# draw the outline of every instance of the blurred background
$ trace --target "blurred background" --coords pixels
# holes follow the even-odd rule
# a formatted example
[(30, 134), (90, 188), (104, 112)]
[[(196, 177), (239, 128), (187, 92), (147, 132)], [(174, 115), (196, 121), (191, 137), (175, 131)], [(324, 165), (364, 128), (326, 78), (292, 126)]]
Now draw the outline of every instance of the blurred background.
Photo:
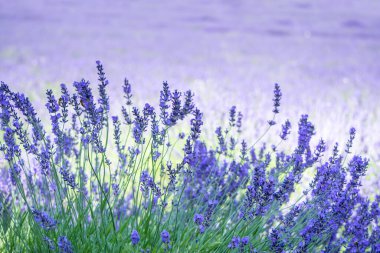
[(219, 1), (172, 1), (122, 0), (108, 1), (40, 0), (26, 1), (0, 1), (0, 79), (8, 84), (13, 90), (25, 92), (35, 103), (40, 115), (45, 115), (45, 89), (58, 89), (61, 82), (71, 86), (73, 81), (83, 78), (90, 80), (95, 90), (97, 82), (95, 60), (102, 60), (110, 85), (109, 91), (112, 102), (117, 109), (122, 103), (122, 84), (125, 77), (132, 83), (135, 101), (139, 104), (150, 103), (157, 106), (162, 82), (166, 80), (173, 89), (193, 90), (198, 106), (205, 114), (205, 138), (211, 138), (216, 127), (225, 119), (232, 104), (244, 113), (243, 134), (251, 144), (265, 130), (267, 120), (271, 118), (273, 84), (277, 82), (282, 86), (283, 98), (278, 123), (266, 137), (266, 141), (275, 140), (285, 119), (290, 119), (293, 125), (293, 140), (296, 136), (297, 123), (301, 114), (308, 113), (317, 131), (314, 143), (323, 137), (330, 146), (337, 140), (343, 147), (348, 136), (349, 127), (357, 127), (357, 138), (354, 145), (354, 153), (364, 154), (371, 159), (371, 168), (364, 184), (364, 190), (372, 192), (380, 188), (380, 173), (378, 169), (380, 162), (380, 99), (380, 1), (366, 0), (356, 0), (280, 1), (225, 0)]

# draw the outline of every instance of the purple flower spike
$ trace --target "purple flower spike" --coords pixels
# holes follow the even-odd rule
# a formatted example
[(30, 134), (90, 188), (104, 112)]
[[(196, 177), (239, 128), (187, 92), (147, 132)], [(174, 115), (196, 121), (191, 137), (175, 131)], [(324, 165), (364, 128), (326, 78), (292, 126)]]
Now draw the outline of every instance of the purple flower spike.
[(135, 245), (139, 243), (140, 239), (139, 233), (135, 230), (133, 230), (130, 237), (133, 245)]
[(161, 232), (161, 238), (163, 243), (168, 244), (170, 243), (170, 235), (168, 231), (164, 230)]

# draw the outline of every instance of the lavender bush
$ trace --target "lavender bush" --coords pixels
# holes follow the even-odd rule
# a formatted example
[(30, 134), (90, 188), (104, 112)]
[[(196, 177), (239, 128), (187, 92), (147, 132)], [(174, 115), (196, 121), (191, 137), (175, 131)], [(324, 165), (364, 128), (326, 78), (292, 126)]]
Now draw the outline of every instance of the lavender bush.
[[(1, 83), (0, 90), (2, 139), (0, 148), (7, 173), (1, 180), (0, 207), (1, 220), (0, 247), (2, 252), (262, 252), (380, 252), (380, 195), (371, 200), (360, 194), (361, 179), (369, 166), (368, 159), (350, 153), (355, 137), (355, 128), (350, 129), (347, 143), (341, 149), (337, 143), (328, 154), (325, 142), (321, 139), (315, 148), (309, 144), (316, 130), (306, 114), (298, 121), (298, 144), (293, 150), (281, 150), (281, 145), (291, 133), (292, 125), (288, 120), (282, 124), (278, 143), (269, 148), (258, 140), (248, 141), (241, 138), (243, 115), (233, 106), (229, 113), (229, 122), (217, 128), (215, 142), (202, 140), (203, 115), (193, 102), (193, 92), (171, 91), (167, 82), (163, 83), (158, 110), (147, 104), (141, 109), (134, 106), (131, 85), (128, 80), (124, 80), (123, 91), (125, 100), (121, 116), (110, 116), (110, 99), (107, 93), (108, 81), (101, 62), (97, 62), (99, 95), (96, 99), (88, 81), (74, 82), (74, 92), (62, 84), (60, 96), (48, 89), (46, 106), (51, 122), (47, 127), (39, 118), (29, 99), (23, 94), (13, 92), (6, 83)], [(275, 120), (280, 108), (282, 94), (280, 86), (275, 84), (273, 98), (273, 115), (261, 136), (269, 134), (272, 128), (281, 125)], [(304, 173), (313, 175), (311, 180), (305, 180)]]

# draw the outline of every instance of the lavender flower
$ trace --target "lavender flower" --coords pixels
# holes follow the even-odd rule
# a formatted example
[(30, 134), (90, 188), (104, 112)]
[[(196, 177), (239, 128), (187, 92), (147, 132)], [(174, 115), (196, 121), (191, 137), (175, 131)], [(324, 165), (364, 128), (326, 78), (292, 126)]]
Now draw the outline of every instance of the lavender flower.
[(133, 114), (135, 118), (134, 121), (133, 135), (136, 143), (141, 144), (143, 144), (145, 141), (143, 137), (143, 134), (147, 128), (148, 122), (146, 117), (141, 116), (139, 111), (135, 106), (133, 109)]
[(229, 123), (231, 127), (234, 127), (236, 123), (236, 106), (232, 106), (229, 113)]
[(203, 223), (204, 219), (204, 218), (202, 214), (195, 214), (194, 217), (194, 223), (198, 225), (201, 225)]
[(206, 210), (206, 213), (204, 219), (204, 224), (206, 227), (210, 226), (211, 221), (212, 217), (212, 213), (213, 214), (218, 203), (218, 201), (216, 200), (209, 200), (208, 203)]
[(114, 129), (114, 139), (117, 149), (120, 158), (121, 155), (122, 157), (121, 150), (121, 145), (120, 141), (121, 133), (120, 126), (121, 124), (117, 116), (113, 116), (112, 118)]
[(345, 152), (348, 154), (352, 152), (350, 151), (353, 144), (353, 140), (355, 139), (356, 131), (356, 129), (352, 127), (349, 132), (350, 136), (349, 139), (346, 144), (346, 147)]
[[(106, 92), (106, 86), (108, 86), (109, 82), (106, 78), (103, 66), (100, 61), (96, 61), (97, 68), (98, 72), (98, 79), (100, 82), (98, 87), (100, 96), (99, 103), (102, 107), (105, 112), (108, 112), (109, 110), (109, 98)], [(105, 117), (104, 120), (106, 120)]]
[(179, 132), (178, 138), (180, 139), (184, 139), (185, 137), (185, 133), (181, 132), (180, 134)]
[(176, 168), (172, 168), (172, 164), (169, 160), (167, 163), (167, 170), (169, 178), (169, 182), (167, 186), (167, 189), (172, 192), (175, 190), (177, 182), (177, 176), (178, 174), (181, 170), (183, 166), (183, 164), (178, 164)]
[(58, 239), (58, 244), (59, 252), (62, 253), (74, 253), (74, 251), (73, 247), (71, 243), (66, 236), (59, 236)]
[(269, 237), (271, 245), (270, 243), (270, 246), (272, 251), (275, 252), (283, 252), (285, 245), (281, 238), (280, 239), (280, 234), (278, 230), (277, 229), (273, 229), (271, 232)]
[(219, 144), (219, 148), (217, 152), (220, 153), (224, 153), (227, 149), (227, 145), (225, 141), (225, 139), (222, 132), (222, 128), (220, 127), (219, 127), (215, 130), (215, 134), (216, 133)]
[(194, 141), (199, 138), (199, 136), (201, 132), (201, 126), (203, 125), (202, 116), (203, 116), (199, 109), (197, 107), (194, 112), (194, 117), (191, 121), (191, 136), (193, 141)]
[(280, 87), (276, 82), (274, 89), (274, 90), (273, 106), (274, 106), (273, 112), (276, 114), (280, 113), (279, 112), (280, 102), (282, 95)]
[(243, 114), (240, 112), (238, 112), (237, 121), (236, 125), (237, 127), (237, 132), (240, 133), (242, 132), (241, 127), (242, 129), (242, 124)]
[(146, 197), (149, 195), (149, 189), (153, 192), (155, 197), (159, 198), (161, 195), (161, 190), (156, 183), (155, 183), (153, 178), (149, 175), (148, 171), (143, 171), (140, 178), (141, 186), (140, 188), (143, 193)]
[(233, 237), (231, 241), (228, 246), (228, 248), (233, 249), (238, 248), (240, 243), (240, 239), (241, 241), (240, 237)]
[(68, 121), (68, 114), (69, 116), (68, 108), (70, 101), (70, 96), (67, 88), (65, 84), (61, 84), (61, 92), (62, 94), (58, 101), (59, 106), (61, 107), (62, 117), (62, 121), (63, 123), (67, 123)]
[(68, 162), (66, 162), (63, 164), (65, 165), (60, 168), (60, 174), (61, 174), (64, 181), (73, 189), (77, 188), (76, 187), (75, 179), (75, 175), (74, 174), (69, 172), (69, 166)]
[(286, 140), (288, 135), (290, 134), (291, 124), (289, 120), (287, 120), (286, 119), (285, 124), (282, 125), (282, 134), (281, 132), (280, 136), (282, 140)]
[(358, 179), (359, 181), (360, 177), (364, 176), (368, 166), (369, 160), (364, 158), (364, 159), (360, 156), (354, 156), (348, 165), (348, 169), (350, 173), (352, 178), (351, 182), (355, 185), (357, 185), (359, 184)]
[(170, 243), (170, 235), (168, 231), (164, 230), (161, 232), (161, 239), (163, 243), (168, 244)]
[(35, 222), (39, 224), (43, 229), (48, 230), (55, 229), (57, 224), (57, 222), (46, 213), (47, 212), (36, 210), (38, 209), (33, 208), (32, 211), (32, 213), (34, 217)]
[(46, 145), (45, 149), (43, 149), (38, 157), (38, 159), (41, 169), (42, 174), (45, 175), (49, 175), (51, 167), (50, 164), (51, 154), (52, 156), (50, 149), (51, 151), (51, 149), (50, 145)]
[(138, 234), (137, 230), (133, 230), (130, 237), (131, 239), (132, 244), (135, 245), (139, 243), (140, 239), (139, 232)]
[(309, 149), (310, 148), (309, 144), (312, 136), (315, 134), (314, 129), (314, 125), (310, 122), (308, 120), (308, 115), (302, 115), (300, 120), (299, 123), (299, 128), (298, 133), (299, 137), (298, 138), (298, 142), (297, 153), (300, 154), (304, 153), (304, 151)]
[(12, 184), (15, 185), (16, 185), (17, 181), (19, 178), (19, 177), (21, 170), (20, 166), (16, 163), (15, 163), (11, 165), (9, 169), (9, 172)]
[(371, 252), (380, 252), (380, 229), (379, 225), (376, 225), (372, 232), (371, 236), (369, 237), (369, 241), (371, 248)]
[(10, 162), (16, 157), (20, 156), (20, 149), (18, 145), (17, 146), (16, 141), (14, 137), (14, 132), (11, 128), (7, 127), (5, 130), (4, 135), (5, 148), (4, 148), (6, 152), (5, 155), (5, 159)]
[(322, 156), (326, 149), (326, 143), (321, 139), (316, 148), (315, 153), (314, 151), (315, 157), (316, 161), (317, 160)]
[(33, 138), (34, 145), (37, 145), (38, 142), (42, 140), (44, 135), (45, 135), (45, 132), (41, 124), (41, 120), (37, 117), (37, 114), (34, 109), (28, 98), (23, 94), (10, 92), (9, 90), (3, 82), (2, 84), (4, 93), (6, 93), (9, 99), (13, 101), (15, 108), (17, 108), (23, 115), (28, 123), (32, 126)]
[(124, 82), (123, 88), (124, 96), (126, 100), (126, 105), (132, 105), (132, 100), (131, 102), (132, 94), (131, 85), (127, 79), (125, 79)]
[(249, 241), (249, 236), (246, 236), (241, 238), (241, 242), (242, 246), (244, 246), (248, 245)]
[(125, 107), (123, 105), (122, 110), (122, 112), (124, 120), (127, 125), (131, 125), (133, 122), (133, 121), (130, 116)]
[(203, 225), (199, 225), (198, 228), (199, 229), (199, 233), (203, 234), (205, 231), (205, 226)]
[(177, 121), (177, 120), (181, 119), (182, 115), (181, 104), (181, 99), (180, 101), (181, 94), (179, 91), (175, 90), (172, 94), (171, 101), (172, 99), (172, 111), (169, 118), (170, 124), (170, 125), (174, 125)]
[(47, 94), (48, 99), (48, 103), (46, 103), (46, 107), (48, 108), (49, 112), (50, 113), (54, 113), (58, 112), (59, 108), (58, 102), (55, 98), (53, 94), (52, 90), (47, 90), (46, 94)]
[(97, 114), (97, 111), (96, 106), (94, 102), (94, 99), (91, 88), (89, 86), (89, 82), (83, 79), (79, 82), (74, 82), (74, 87), (75, 87), (79, 97), (78, 98), (80, 101), (80, 105), (82, 105), (94, 124), (96, 126), (99, 122), (99, 118)]
[(239, 248), (241, 250), (238, 252), (244, 252), (244, 249), (247, 244), (248, 246), (249, 241), (249, 237), (247, 236), (241, 238), (239, 237), (234, 237), (232, 238), (230, 244), (229, 242), (228, 248), (233, 249)]
[(147, 121), (148, 121), (149, 117), (153, 115), (154, 113), (154, 108), (147, 103), (146, 103), (143, 110), (144, 119)]
[(190, 90), (189, 90), (185, 92), (184, 97), (185, 95), (185, 100), (182, 108), (181, 115), (181, 121), (186, 116), (192, 112), (194, 108), (193, 97), (194, 96)]
[(277, 123), (273, 120), (269, 120), (268, 122), (269, 126), (273, 126)]
[(241, 149), (241, 153), (240, 157), (242, 161), (244, 161), (248, 160), (247, 155), (247, 144), (244, 139), (241, 144), (242, 148)]
[(169, 113), (166, 111), (168, 110), (170, 106), (168, 104), (170, 100), (172, 95), (170, 91), (169, 86), (167, 82), (164, 82), (162, 91), (160, 93), (160, 102), (159, 104), (161, 112), (160, 117), (162, 121), (165, 125), (169, 124), (169, 126), (171, 122), (169, 119)]

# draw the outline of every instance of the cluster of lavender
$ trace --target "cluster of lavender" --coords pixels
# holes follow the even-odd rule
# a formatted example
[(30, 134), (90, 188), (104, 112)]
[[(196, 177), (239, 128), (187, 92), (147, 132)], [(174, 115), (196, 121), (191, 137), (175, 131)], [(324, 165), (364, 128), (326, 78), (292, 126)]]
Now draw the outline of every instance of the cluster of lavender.
[[(331, 156), (325, 155), (327, 148), (323, 139), (314, 147), (309, 144), (316, 130), (306, 114), (302, 116), (298, 124), (298, 143), (292, 152), (279, 151), (278, 145), (268, 149), (265, 144), (257, 148), (258, 140), (251, 146), (240, 137), (243, 114), (232, 107), (230, 111), (228, 126), (215, 129), (217, 145), (200, 139), (204, 116), (194, 104), (192, 92), (171, 91), (168, 83), (164, 81), (157, 110), (148, 103), (141, 110), (133, 105), (131, 84), (126, 79), (123, 87), (125, 103), (122, 109), (122, 117), (110, 116), (110, 102), (106, 90), (108, 83), (102, 64), (97, 61), (99, 100), (95, 97), (88, 81), (75, 82), (73, 94), (63, 83), (59, 97), (51, 90), (46, 91), (50, 125), (45, 128), (28, 98), (24, 94), (14, 92), (3, 82), (0, 86), (0, 117), (2, 137), (0, 146), (7, 174), (0, 182), (0, 211), (1, 225), (0, 248), (2, 252), (24, 251), (45, 252), (159, 252), (186, 250), (193, 252), (364, 252), (380, 252), (380, 195), (372, 200), (360, 195), (361, 180), (370, 162), (361, 156), (349, 154), (355, 138), (355, 129), (351, 128), (349, 139), (342, 154), (335, 144)], [(273, 119), (269, 120), (265, 134), (276, 125), (275, 117), (279, 112), (282, 93), (278, 83), (274, 88)], [(291, 122), (285, 121), (278, 139), (285, 141), (291, 131)], [(176, 124), (190, 117), (189, 128), (176, 129)], [(302, 182), (303, 174), (314, 170), (315, 174), (310, 182)]]

